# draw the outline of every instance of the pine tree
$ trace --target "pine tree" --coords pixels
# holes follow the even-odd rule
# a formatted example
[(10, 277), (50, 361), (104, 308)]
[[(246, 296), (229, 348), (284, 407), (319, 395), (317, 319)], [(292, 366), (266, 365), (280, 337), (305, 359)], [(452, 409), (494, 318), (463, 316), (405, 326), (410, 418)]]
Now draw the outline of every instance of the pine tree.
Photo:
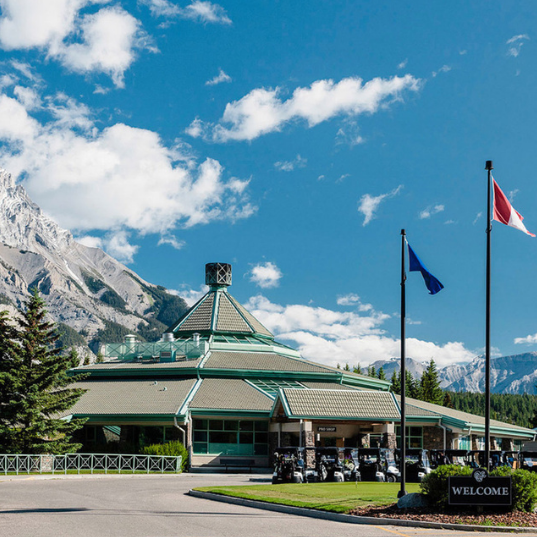
[(20, 364), (15, 341), (16, 342), (18, 338), (18, 332), (15, 326), (10, 322), (7, 311), (0, 312), (0, 453), (10, 453), (10, 446), (12, 441), (13, 431), (11, 424), (16, 422), (16, 414), (12, 402), (17, 397), (18, 391), (18, 374)]
[(376, 378), (377, 376), (376, 368), (373, 366), (372, 365), (369, 369), (369, 374), (368, 376)]
[(71, 363), (71, 367), (74, 368), (78, 367), (80, 364), (80, 360), (78, 354), (78, 353), (74, 347), (72, 347), (70, 351), (69, 356)]
[(362, 374), (362, 369), (359, 363), (353, 368), (353, 372), (358, 374)]
[(434, 360), (432, 358), (427, 368), (423, 374), (420, 383), (420, 398), (424, 401), (436, 404), (442, 405), (444, 397), (444, 393), (440, 387), (440, 382), (438, 378), (438, 374)]
[[(103, 354), (99, 351), (97, 354), (96, 363), (102, 363), (104, 362), (104, 358)], [(348, 372), (348, 365), (347, 363), (346, 369)]]
[(445, 391), (443, 400), (442, 405), (443, 406), (447, 408), (454, 408), (454, 406), (449, 392), (446, 392)]
[(344, 371), (350, 371), (350, 368), (348, 363), (346, 363), (344, 369)]
[(90, 365), (90, 358), (88, 354), (86, 354), (83, 361), (83, 365), (85, 366)]
[(391, 389), (392, 393), (399, 395), (400, 395), (401, 392), (400, 375), (397, 375), (396, 371), (394, 369), (391, 379)]
[(386, 380), (386, 376), (383, 368), (382, 365), (378, 371), (377, 375), (380, 380)]
[(58, 338), (53, 324), (47, 321), (45, 306), (37, 291), (35, 291), (26, 304), (26, 309), (21, 312), (20, 328), (16, 347), (13, 352), (12, 365), (17, 367), (13, 373), (15, 390), (8, 404), (7, 420), (2, 414), (2, 432), (7, 433), (0, 441), (3, 448), (12, 453), (44, 453), (59, 454), (77, 450), (81, 445), (70, 443), (71, 435), (86, 422), (77, 418), (67, 421), (60, 419), (78, 400), (86, 390), (68, 387), (82, 377), (69, 377), (66, 372), (72, 367), (73, 355), (61, 355), (61, 348), (54, 348), (54, 343)]

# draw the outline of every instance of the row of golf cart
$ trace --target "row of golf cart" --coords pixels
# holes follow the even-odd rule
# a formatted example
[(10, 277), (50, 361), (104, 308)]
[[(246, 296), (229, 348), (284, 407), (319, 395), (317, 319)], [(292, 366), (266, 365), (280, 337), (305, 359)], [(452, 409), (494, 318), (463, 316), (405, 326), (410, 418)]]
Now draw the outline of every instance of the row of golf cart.
[[(285, 483), (363, 481), (378, 481), (395, 482), (401, 480), (400, 465), (400, 449), (374, 448), (351, 448), (321, 447), (313, 448), (279, 447), (274, 453), (275, 464), (272, 480), (272, 484)], [(405, 477), (407, 482), (420, 482), (428, 474), (441, 465), (454, 464), (476, 468), (485, 466), (485, 451), (457, 450), (426, 450), (412, 448), (405, 451)], [(537, 472), (537, 452), (490, 451), (490, 469), (500, 466), (508, 466)], [(309, 453), (309, 461), (313, 460), (313, 465), (307, 466)]]

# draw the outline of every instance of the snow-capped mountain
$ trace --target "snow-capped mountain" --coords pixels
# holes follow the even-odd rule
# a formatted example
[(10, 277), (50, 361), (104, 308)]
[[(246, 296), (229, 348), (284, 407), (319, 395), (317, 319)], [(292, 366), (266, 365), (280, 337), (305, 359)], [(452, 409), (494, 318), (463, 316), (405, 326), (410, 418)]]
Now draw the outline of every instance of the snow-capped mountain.
[(48, 218), (6, 171), (0, 169), (0, 306), (13, 312), (26, 300), (32, 287), (37, 287), (45, 300), (50, 315), (66, 332), (65, 325), (83, 334), (94, 350), (99, 341), (128, 331), (137, 332), (150, 338), (156, 337), (186, 309), (186, 303), (182, 299), (167, 292), (164, 288), (150, 284), (142, 279), (134, 272), (98, 248), (91, 248), (76, 242), (70, 232), (58, 226), (52, 219)]

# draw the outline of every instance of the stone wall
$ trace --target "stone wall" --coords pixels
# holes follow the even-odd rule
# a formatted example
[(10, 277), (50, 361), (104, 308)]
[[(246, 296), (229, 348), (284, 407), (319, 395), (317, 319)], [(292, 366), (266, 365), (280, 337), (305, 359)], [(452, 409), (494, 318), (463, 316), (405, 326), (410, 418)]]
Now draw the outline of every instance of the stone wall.
[(423, 427), (423, 449), (444, 449), (444, 430), (438, 427)]
[(394, 433), (383, 433), (382, 447), (391, 449), (395, 449), (396, 447), (396, 434)]

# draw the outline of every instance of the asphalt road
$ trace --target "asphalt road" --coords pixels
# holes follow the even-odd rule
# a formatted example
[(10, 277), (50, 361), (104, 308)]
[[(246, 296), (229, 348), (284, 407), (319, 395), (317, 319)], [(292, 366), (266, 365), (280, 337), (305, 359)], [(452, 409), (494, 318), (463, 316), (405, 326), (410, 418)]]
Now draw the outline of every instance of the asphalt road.
[(327, 521), (238, 506), (190, 497), (186, 494), (192, 487), (222, 484), (248, 484), (250, 475), (186, 474), (177, 476), (90, 476), (47, 479), (23, 476), (13, 479), (0, 477), (0, 537), (251, 537), (394, 537), (492, 536), (500, 533), (467, 532), (444, 530), (416, 529), (394, 526), (366, 526)]

